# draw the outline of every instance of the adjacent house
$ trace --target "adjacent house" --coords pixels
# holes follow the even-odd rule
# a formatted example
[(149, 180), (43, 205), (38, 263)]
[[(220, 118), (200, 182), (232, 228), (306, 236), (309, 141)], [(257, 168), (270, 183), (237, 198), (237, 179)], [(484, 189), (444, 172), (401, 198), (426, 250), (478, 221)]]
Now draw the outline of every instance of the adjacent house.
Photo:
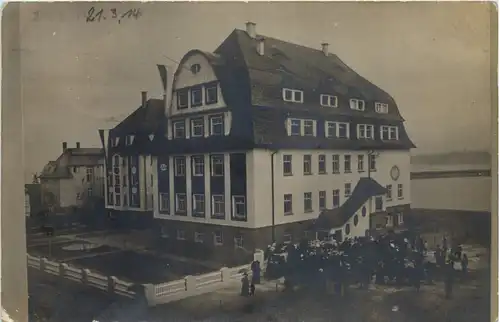
[(155, 115), (147, 122), (145, 117), (138, 117), (142, 126), (130, 131), (115, 129), (100, 132), (107, 157), (107, 206), (119, 215), (134, 209), (137, 216), (153, 217), (166, 243), (196, 243), (225, 252), (236, 249), (251, 250), (264, 247), (273, 241), (295, 241), (321, 233), (339, 238), (365, 235), (371, 229), (404, 224), (404, 214), (410, 210), (410, 149), (414, 147), (405, 130), (404, 121), (393, 98), (388, 94), (358, 74), (329, 50), (328, 44), (318, 44), (318, 48), (310, 48), (257, 34), (255, 23), (246, 23), (246, 30), (234, 30), (213, 53), (195, 49), (185, 54), (175, 72), (170, 100), (158, 100), (154, 114), (145, 103), (135, 114)]
[(102, 149), (98, 148), (82, 148), (78, 141), (75, 148), (68, 148), (67, 142), (62, 142), (62, 154), (54, 161), (49, 161), (42, 171), (39, 177), (41, 186), (42, 204), (53, 212), (64, 212), (76, 207), (82, 207), (85, 203), (94, 199), (102, 198), (104, 194), (104, 154)]

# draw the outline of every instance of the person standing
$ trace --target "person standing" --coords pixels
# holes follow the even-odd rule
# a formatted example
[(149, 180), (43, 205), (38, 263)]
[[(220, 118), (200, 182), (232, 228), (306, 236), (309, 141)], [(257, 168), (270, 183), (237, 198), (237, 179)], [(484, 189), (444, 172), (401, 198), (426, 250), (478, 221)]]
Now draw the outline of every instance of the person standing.
[(451, 299), (452, 297), (452, 292), (454, 280), (454, 276), (455, 270), (454, 272), (453, 262), (451, 262), (446, 264), (445, 281), (445, 295), (446, 299)]
[(241, 289), (241, 293), (240, 295), (245, 297), (249, 295), (249, 289), (250, 285), (247, 272), (246, 274), (245, 272), (241, 281), (242, 282)]
[(461, 263), (462, 271), (464, 275), (467, 273), (468, 267), (468, 258), (466, 254), (464, 252), (461, 259)]

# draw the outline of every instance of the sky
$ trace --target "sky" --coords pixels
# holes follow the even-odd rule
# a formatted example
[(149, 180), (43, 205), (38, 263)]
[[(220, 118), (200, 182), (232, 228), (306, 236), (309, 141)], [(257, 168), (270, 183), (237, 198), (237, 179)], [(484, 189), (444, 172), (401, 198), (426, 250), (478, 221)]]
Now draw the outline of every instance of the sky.
[[(432, 3), (160, 3), (22, 3), (20, 33), (22, 105), (24, 115), (25, 177), (27, 181), (47, 163), (60, 155), (62, 142), (67, 140), (69, 148), (80, 142), (83, 147), (100, 147), (98, 128), (111, 128), (140, 105), (142, 90), (152, 97), (162, 97), (162, 87), (156, 64), (166, 64), (172, 76), (183, 55), (192, 49), (212, 51), (236, 28), (244, 29), (247, 21), (255, 21), (257, 33), (320, 49), (322, 41), (330, 44), (330, 50), (360, 74), (393, 96), (406, 122), (407, 131), (417, 147), (413, 154), (473, 150), (489, 151), (491, 144), (491, 73), (494, 69), (490, 57), (493, 48), (491, 40), (491, 5), (477, 2)], [(93, 5), (95, 13), (102, 9), (107, 20), (86, 22), (86, 15)], [(111, 19), (113, 7), (119, 16), (129, 10), (141, 10), (139, 18)]]

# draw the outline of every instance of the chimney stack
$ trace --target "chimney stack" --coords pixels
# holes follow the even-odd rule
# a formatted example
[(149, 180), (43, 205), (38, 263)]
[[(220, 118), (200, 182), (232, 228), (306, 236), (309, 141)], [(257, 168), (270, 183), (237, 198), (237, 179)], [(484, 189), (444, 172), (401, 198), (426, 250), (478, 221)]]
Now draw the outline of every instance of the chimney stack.
[(142, 103), (141, 107), (144, 108), (146, 107), (147, 97), (147, 91), (142, 91), (141, 94), (141, 105)]
[(246, 31), (250, 38), (256, 38), (256, 24), (252, 22), (247, 22), (246, 25)]
[(62, 142), (62, 147), (64, 153), (67, 149), (67, 142)]
[(322, 50), (325, 56), (328, 56), (329, 54), (329, 44), (327, 43), (322, 43), (321, 46), (322, 46)]
[(257, 51), (260, 56), (263, 56), (265, 51), (265, 48), (264, 43), (265, 39), (263, 37), (259, 37), (257, 40)]
[(80, 142), (76, 142), (76, 148), (79, 149), (80, 149)]

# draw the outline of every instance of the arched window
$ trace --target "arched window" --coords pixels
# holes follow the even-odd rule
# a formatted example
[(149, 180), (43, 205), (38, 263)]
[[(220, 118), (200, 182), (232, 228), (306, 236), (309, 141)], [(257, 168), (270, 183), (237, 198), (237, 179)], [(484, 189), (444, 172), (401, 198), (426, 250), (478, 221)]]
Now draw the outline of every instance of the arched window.
[(345, 234), (348, 235), (350, 234), (350, 224), (346, 224), (345, 229)]
[(354, 215), (353, 221), (355, 228), (358, 224), (359, 219), (357, 213), (356, 215)]
[(120, 206), (121, 204), (121, 157), (118, 155), (114, 155), (113, 158), (113, 173), (114, 181), (113, 179), (114, 185), (114, 196), (115, 206)]

